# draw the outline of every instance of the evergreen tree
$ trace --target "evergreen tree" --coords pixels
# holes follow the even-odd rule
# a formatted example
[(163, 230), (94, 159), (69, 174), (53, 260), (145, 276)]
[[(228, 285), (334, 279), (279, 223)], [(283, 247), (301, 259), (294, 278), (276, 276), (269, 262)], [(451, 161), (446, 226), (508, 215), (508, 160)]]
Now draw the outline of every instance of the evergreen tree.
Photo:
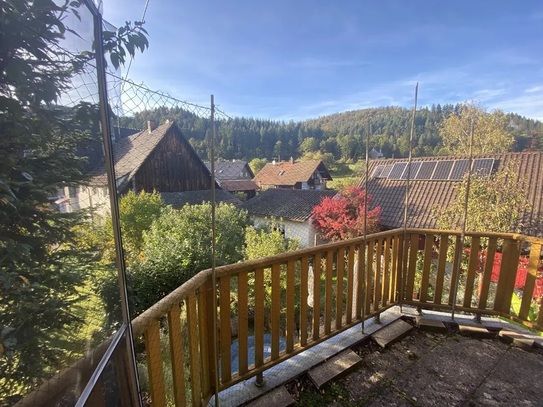
[[(69, 357), (78, 356), (69, 353), (81, 318), (75, 310), (78, 302), (82, 300), (80, 288), (92, 261), (77, 244), (74, 227), (82, 221), (80, 214), (64, 214), (56, 210), (51, 200), (59, 188), (76, 186), (84, 183), (86, 162), (76, 154), (77, 149), (92, 136), (91, 129), (97, 127), (97, 107), (84, 102), (72, 110), (56, 106), (62, 93), (69, 89), (70, 79), (82, 69), (86, 60), (92, 58), (92, 52), (75, 57), (57, 46), (68, 31), (63, 21), (67, 13), (77, 14), (78, 2), (66, 2), (18, 0), (0, 0), (0, 177), (0, 319), (0, 405), (10, 405), (66, 363)], [(106, 45), (110, 51), (111, 62), (115, 65), (123, 62), (127, 52), (134, 54), (135, 48), (145, 48), (146, 40), (142, 32), (131, 26), (123, 32), (109, 33)]]

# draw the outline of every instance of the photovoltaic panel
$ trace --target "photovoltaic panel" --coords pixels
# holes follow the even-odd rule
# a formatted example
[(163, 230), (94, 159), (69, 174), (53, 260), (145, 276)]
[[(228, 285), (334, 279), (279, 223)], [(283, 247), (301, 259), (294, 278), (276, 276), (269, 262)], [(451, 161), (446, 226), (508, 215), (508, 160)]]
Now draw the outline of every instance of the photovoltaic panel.
[(468, 171), (469, 164), (469, 160), (465, 159), (461, 159), (463, 160), (455, 160), (454, 166), (450, 174), (449, 180), (462, 180), (464, 176)]
[(449, 174), (453, 166), (454, 162), (455, 161), (449, 160), (445, 160), (447, 161), (438, 161), (433, 175), (431, 180), (448, 180), (449, 178)]
[(403, 172), (407, 165), (407, 162), (400, 162), (395, 164), (388, 178), (389, 179), (393, 180), (394, 179), (399, 180)]
[(423, 162), (422, 162), (421, 166), (415, 178), (413, 179), (420, 180), (430, 180), (434, 171), (436, 167), (437, 163), (436, 161), (425, 161)]
[(385, 166), (381, 165), (378, 165), (374, 170), (372, 177), (374, 178), (378, 178), (380, 177)]
[[(409, 165), (410, 169), (410, 173), (409, 175), (410, 179), (414, 179), (421, 165), (421, 162), (411, 162), (411, 165)], [(406, 180), (408, 177), (408, 168), (406, 165), (406, 168), (403, 173), (401, 177), (402, 180)]]
[(386, 165), (382, 172), (380, 176), (380, 178), (388, 178), (394, 166), (394, 164), (388, 164), (390, 165)]
[(493, 167), (494, 163), (494, 159), (490, 158), (487, 158), (483, 159), (475, 159), (473, 163), (472, 172), (474, 174), (480, 176), (487, 176), (491, 174)]

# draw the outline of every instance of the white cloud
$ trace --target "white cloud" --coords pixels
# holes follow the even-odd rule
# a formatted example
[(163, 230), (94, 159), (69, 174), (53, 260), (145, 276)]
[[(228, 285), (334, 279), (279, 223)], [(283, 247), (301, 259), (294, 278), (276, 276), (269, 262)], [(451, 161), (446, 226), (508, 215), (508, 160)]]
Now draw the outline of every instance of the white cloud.
[(543, 85), (537, 85), (539, 86), (535, 86), (525, 89), (524, 93), (534, 93), (543, 91)]

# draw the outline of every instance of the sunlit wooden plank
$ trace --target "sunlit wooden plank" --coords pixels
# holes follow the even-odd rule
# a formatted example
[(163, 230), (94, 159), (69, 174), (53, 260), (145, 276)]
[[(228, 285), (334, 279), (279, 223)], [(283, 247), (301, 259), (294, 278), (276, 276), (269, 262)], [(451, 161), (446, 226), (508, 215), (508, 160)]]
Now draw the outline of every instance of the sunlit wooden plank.
[(409, 258), (409, 248), (410, 240), (408, 236), (402, 235), (399, 250), (399, 264), (401, 265), (401, 269), (398, 275), (400, 280), (398, 283), (401, 292), (400, 294), (400, 298), (405, 299), (412, 299), (412, 294), (408, 297), (406, 288), (407, 282), (407, 274)]
[(367, 246), (365, 270), (366, 278), (365, 284), (366, 283), (365, 291), (364, 295), (365, 299), (365, 315), (369, 315), (371, 311), (371, 307), (373, 286), (373, 265), (374, 251), (375, 241), (369, 240)]
[(170, 350), (172, 369), (173, 387), (175, 406), (185, 406), (186, 402), (184, 368), (181, 327), (180, 318), (180, 310), (179, 306), (173, 306), (171, 310), (168, 313), (168, 326), (170, 346)]
[(212, 288), (211, 281), (209, 281), (201, 286), (198, 290), (198, 294), (197, 298), (198, 304), (199, 331), (200, 351), (202, 369), (202, 396), (203, 398), (211, 394), (211, 390), (213, 386), (212, 381), (214, 369), (214, 363), (212, 358), (214, 345), (212, 331), (212, 322), (214, 318), (212, 304), (212, 297), (208, 291)]
[(495, 310), (508, 314), (510, 313), (511, 302), (514, 289), (514, 285), (519, 261), (520, 251), (519, 242), (511, 239), (504, 239), (501, 267), (500, 268), (500, 274), (496, 291), (496, 299), (494, 307)]
[(347, 281), (347, 293), (346, 316), (346, 323), (349, 324), (352, 322), (353, 308), (354, 281), (354, 262), (355, 246), (353, 245), (349, 247), (348, 258)]
[(390, 259), (391, 241), (390, 237), (384, 238), (383, 254), (384, 260), (383, 269), (383, 273), (382, 296), (382, 304), (383, 306), (387, 305), (389, 301), (390, 283)]
[(207, 364), (204, 364), (204, 369), (207, 365), (207, 372), (203, 376), (203, 380), (207, 380), (203, 388), (204, 394), (209, 396), (214, 392), (215, 386), (215, 370), (216, 368), (214, 356), (217, 338), (214, 334), (216, 319), (216, 309), (213, 308), (217, 290), (213, 283), (212, 279), (208, 279), (198, 290), (199, 296), (199, 308), (201, 303), (202, 318), (200, 319), (205, 326), (205, 329), (201, 329), (201, 338), (202, 348), (207, 348), (203, 351), (203, 363), (207, 357)]
[(332, 304), (333, 290), (333, 250), (328, 250), (326, 259), (325, 274), (325, 309), (324, 330), (325, 334), (329, 334), (331, 331)]
[(307, 343), (308, 317), (308, 284), (309, 262), (309, 257), (303, 257), (301, 261), (300, 282), (300, 345), (304, 347)]
[(455, 242), (454, 257), (449, 290), (449, 305), (453, 304), (455, 297), (456, 281), (458, 277), (459, 269), (460, 262), (462, 258), (461, 247), (461, 240), (460, 236), (456, 236)]
[(416, 273), (416, 266), (418, 253), (419, 235), (415, 234), (410, 237), (409, 254), (409, 258), (408, 271), (406, 285), (406, 294), (408, 301), (413, 299), (414, 286)]
[(322, 264), (321, 253), (319, 252), (315, 254), (314, 263), (314, 280), (313, 284), (314, 288), (313, 301), (313, 323), (312, 336), (313, 340), (318, 340), (320, 335), (320, 327), (321, 305), (321, 286)]
[(264, 349), (264, 335), (265, 297), (264, 274), (263, 268), (257, 268), (255, 271), (255, 285), (254, 283), (255, 298), (254, 333), (255, 339), (255, 367), (263, 366), (264, 361), (263, 353)]
[(434, 295), (434, 304), (442, 304), (442, 299), (444, 280), (446, 270), (447, 260), (447, 255), (449, 239), (448, 235), (440, 235), (439, 246), (438, 264), (437, 269), (436, 281), (436, 285)]
[(374, 294), (373, 304), (374, 312), (379, 310), (381, 295), (381, 264), (382, 246), (383, 242), (380, 238), (376, 243), (375, 269), (374, 272), (374, 279), (373, 296)]
[(220, 341), (221, 379), (224, 384), (231, 380), (231, 319), (230, 304), (231, 300), (230, 293), (230, 275), (220, 277), (219, 289), (220, 291), (219, 301), (220, 299)]
[(480, 237), (473, 237), (471, 240), (471, 245), (466, 282), (463, 306), (466, 307), (471, 307), (472, 302), (473, 290), (479, 253), (480, 245)]
[(364, 309), (365, 293), (365, 253), (366, 245), (364, 241), (358, 248), (358, 261), (357, 263), (358, 267), (357, 274), (358, 272), (357, 281), (357, 287), (356, 306), (355, 315), (357, 320), (360, 320), (362, 317), (362, 310)]
[(491, 280), (492, 272), (494, 265), (494, 261), (495, 255), (497, 248), (497, 237), (491, 237), (488, 244), (485, 262), (481, 285), (481, 289), (479, 297), (479, 309), (486, 309)]
[(340, 329), (342, 325), (343, 305), (343, 293), (345, 252), (344, 248), (339, 248), (337, 253), (336, 268), (337, 272), (336, 277), (336, 300), (335, 325), (336, 329)]
[[(196, 306), (196, 297), (194, 293), (190, 293), (186, 301), (187, 311), (187, 321), (189, 341), (190, 372), (191, 378), (192, 406), (199, 406), (201, 403), (201, 361), (198, 346), (198, 331), (197, 327), (198, 321)], [(230, 372), (230, 349), (228, 346), (228, 355), (221, 354), (222, 357), (228, 357), (228, 367), (223, 364), (222, 367), (224, 369), (228, 368), (228, 372)]]
[(241, 272), (238, 277), (238, 336), (239, 356), (238, 363), (240, 376), (248, 371), (248, 306), (249, 301), (248, 296), (248, 272)]
[(531, 305), (534, 289), (537, 277), (537, 272), (539, 264), (541, 252), (542, 245), (540, 244), (532, 243), (528, 262), (528, 266), (525, 285), (520, 309), (519, 314), (519, 318), (523, 320), (527, 320), (530, 306)]
[(154, 319), (144, 333), (145, 344), (147, 360), (147, 364), (149, 380), (149, 384), (153, 406), (165, 407), (166, 405), (163, 370), (163, 365), (160, 345), (159, 322)]
[(295, 317), (295, 264), (294, 260), (289, 260), (287, 264), (287, 274), (286, 281), (287, 285), (286, 290), (286, 351), (288, 353), (292, 352), (294, 345)]
[(392, 256), (390, 277), (389, 298), (392, 303), (398, 300), (396, 293), (398, 292), (397, 283), (398, 285), (398, 276), (401, 269), (400, 262), (399, 263), (400, 255), (400, 240), (399, 236), (393, 236), (392, 241)]
[(428, 293), (430, 274), (431, 267), (432, 263), (433, 245), (433, 241), (434, 235), (430, 234), (425, 234), (425, 245), (424, 252), (423, 267), (421, 281), (421, 285), (420, 302), (427, 302), (428, 297)]
[(281, 289), (280, 283), (281, 279), (281, 266), (276, 263), (272, 265), (272, 313), (271, 317), (272, 321), (271, 330), (271, 359), (273, 360), (279, 358), (280, 332)]

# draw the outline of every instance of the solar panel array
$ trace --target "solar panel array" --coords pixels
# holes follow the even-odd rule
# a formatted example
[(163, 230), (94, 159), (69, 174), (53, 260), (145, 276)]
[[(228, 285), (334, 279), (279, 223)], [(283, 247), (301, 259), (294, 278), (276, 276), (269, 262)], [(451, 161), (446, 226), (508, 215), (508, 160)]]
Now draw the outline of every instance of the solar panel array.
[(390, 173), (388, 179), (400, 179), (401, 176), (407, 166), (407, 162), (400, 162), (394, 164), (393, 168)]
[(411, 164), (407, 166), (403, 173), (401, 177), (402, 181), (408, 178), (408, 173), (410, 179), (414, 179), (414, 178), (418, 171), (421, 165), (421, 162), (411, 162)]
[(375, 178), (380, 178), (384, 168), (386, 167), (382, 165), (378, 165), (374, 170), (372, 177)]
[(455, 160), (454, 165), (449, 177), (449, 180), (462, 180), (464, 176), (468, 171), (469, 164), (469, 160), (466, 159), (462, 160)]
[(472, 168), (472, 172), (480, 176), (485, 176), (491, 173), (492, 170), (494, 165), (495, 160), (490, 158), (485, 158), (487, 159), (478, 159), (474, 160), (474, 163)]
[(432, 177), (432, 180), (448, 180), (450, 172), (455, 161), (449, 160), (446, 161), (439, 161), (437, 164), (436, 168)]
[[(411, 164), (410, 174), (410, 179), (415, 180), (441, 180), (458, 181), (462, 180), (468, 171), (469, 163), (469, 159), (456, 159), (457, 160), (421, 161), (413, 161)], [(378, 165), (373, 172), (373, 178), (382, 178), (392, 180), (406, 180), (408, 176), (408, 169), (407, 171), (408, 162), (397, 162), (393, 164), (383, 165)], [(472, 169), (472, 173), (479, 176), (487, 176), (491, 174), (496, 160), (489, 158), (473, 159)]]
[(430, 180), (434, 171), (436, 167), (437, 163), (436, 161), (424, 161), (426, 162), (422, 162), (421, 166), (418, 172), (414, 178), (412, 179), (421, 180)]
[(388, 164), (383, 170), (380, 177), (383, 178), (388, 178), (394, 166), (394, 164)]

